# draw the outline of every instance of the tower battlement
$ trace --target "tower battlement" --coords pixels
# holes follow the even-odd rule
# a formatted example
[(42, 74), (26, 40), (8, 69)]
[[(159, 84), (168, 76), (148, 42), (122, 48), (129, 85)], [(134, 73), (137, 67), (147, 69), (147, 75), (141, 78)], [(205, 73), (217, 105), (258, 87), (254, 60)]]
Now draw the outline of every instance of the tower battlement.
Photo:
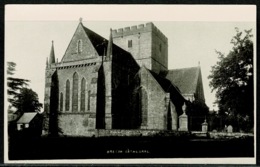
[(112, 30), (113, 39), (114, 38), (116, 38), (126, 36), (137, 34), (139, 33), (152, 32), (156, 33), (164, 42), (167, 42), (168, 40), (166, 36), (151, 22), (144, 24), (136, 25), (129, 27), (120, 28), (116, 30)]

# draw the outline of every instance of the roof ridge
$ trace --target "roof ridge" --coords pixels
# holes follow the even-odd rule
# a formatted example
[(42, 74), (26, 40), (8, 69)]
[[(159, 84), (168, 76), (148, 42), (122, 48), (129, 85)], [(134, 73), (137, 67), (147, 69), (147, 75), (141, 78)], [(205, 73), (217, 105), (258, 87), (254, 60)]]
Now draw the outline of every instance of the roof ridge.
[(177, 86), (182, 94), (190, 94), (195, 93), (196, 85), (198, 84), (198, 80), (200, 73), (200, 67), (198, 66), (194, 66), (196, 67), (190, 67), (186, 68), (176, 69), (169, 70), (167, 76), (166, 74), (166, 78), (170, 80), (173, 84)]
[(181, 68), (169, 69), (168, 71), (181, 70), (190, 69), (194, 68), (199, 69), (201, 67), (199, 66), (193, 66), (191, 67), (187, 67)]

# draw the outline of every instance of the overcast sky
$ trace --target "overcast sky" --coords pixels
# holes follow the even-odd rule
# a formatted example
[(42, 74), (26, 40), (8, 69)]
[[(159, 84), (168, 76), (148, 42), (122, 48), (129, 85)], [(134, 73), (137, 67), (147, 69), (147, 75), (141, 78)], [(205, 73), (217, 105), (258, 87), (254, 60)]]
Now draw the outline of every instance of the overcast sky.
[(44, 97), (45, 69), (46, 59), (49, 55), (51, 47), (51, 41), (54, 40), (55, 53), (56, 59), (61, 60), (79, 22), (79, 18), (83, 17), (83, 25), (108, 39), (110, 28), (115, 29), (146, 23), (151, 21), (168, 37), (168, 43), (169, 69), (197, 66), (199, 61), (201, 66), (206, 104), (212, 109), (215, 96), (211, 91), (207, 77), (210, 73), (211, 67), (217, 62), (217, 55), (214, 50), (217, 50), (227, 54), (233, 46), (230, 43), (231, 39), (235, 34), (235, 26), (241, 30), (253, 28), (254, 40), (255, 45), (256, 23), (256, 10), (255, 6), (218, 6), (210, 5), (212, 6), (152, 5), (137, 6), (117, 5), (52, 5), (7, 5), (5, 16), (5, 61), (12, 61), (17, 64), (15, 76), (18, 77), (31, 80), (30, 87), (38, 93), (41, 104)]

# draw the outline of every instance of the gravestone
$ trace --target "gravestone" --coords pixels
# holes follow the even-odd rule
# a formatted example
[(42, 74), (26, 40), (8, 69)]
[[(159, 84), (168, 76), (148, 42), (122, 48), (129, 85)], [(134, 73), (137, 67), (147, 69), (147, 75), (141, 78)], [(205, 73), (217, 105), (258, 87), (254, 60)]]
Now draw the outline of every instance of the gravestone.
[(234, 132), (233, 131), (233, 128), (230, 124), (227, 128), (227, 132), (230, 133)]
[(183, 114), (179, 116), (179, 129), (177, 130), (182, 131), (188, 131), (188, 116), (186, 114), (186, 107), (185, 102), (182, 109), (183, 109)]
[(203, 124), (202, 122), (202, 132), (207, 132), (208, 130), (208, 123), (206, 122), (206, 118)]

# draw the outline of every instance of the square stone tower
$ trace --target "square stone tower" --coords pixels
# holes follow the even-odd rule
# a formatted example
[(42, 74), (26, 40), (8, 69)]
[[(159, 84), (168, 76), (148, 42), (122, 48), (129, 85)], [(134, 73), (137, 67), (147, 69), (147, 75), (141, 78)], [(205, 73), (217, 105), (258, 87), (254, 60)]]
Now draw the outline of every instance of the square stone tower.
[(135, 59), (140, 66), (144, 65), (146, 68), (151, 70), (157, 73), (168, 69), (168, 40), (166, 36), (152, 23), (146, 23), (146, 25), (142, 24), (135, 26), (121, 28), (117, 30), (113, 30), (112, 34), (114, 43), (132, 54)]

